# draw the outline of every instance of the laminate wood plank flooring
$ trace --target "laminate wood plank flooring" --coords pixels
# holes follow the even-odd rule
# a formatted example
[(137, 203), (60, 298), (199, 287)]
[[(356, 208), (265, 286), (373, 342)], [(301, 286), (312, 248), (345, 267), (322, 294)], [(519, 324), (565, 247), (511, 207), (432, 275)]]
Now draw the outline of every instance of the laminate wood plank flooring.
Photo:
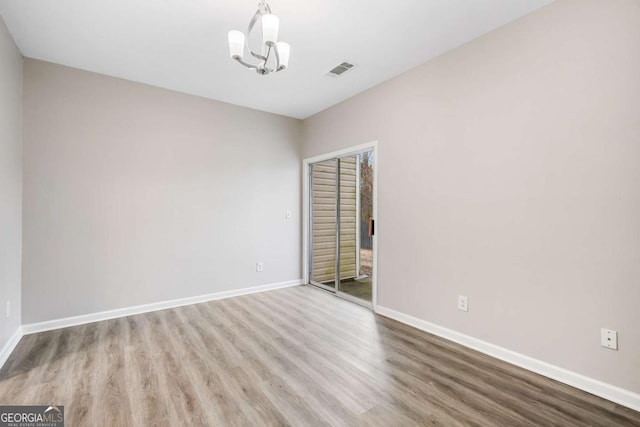
[(301, 426), (305, 425), (394, 426), (431, 425), (456, 426), (640, 426), (639, 413), (392, 320), (308, 286), (298, 286), (24, 336), (0, 373), (0, 404), (64, 404), (67, 425), (144, 426), (185, 425), (234, 426)]

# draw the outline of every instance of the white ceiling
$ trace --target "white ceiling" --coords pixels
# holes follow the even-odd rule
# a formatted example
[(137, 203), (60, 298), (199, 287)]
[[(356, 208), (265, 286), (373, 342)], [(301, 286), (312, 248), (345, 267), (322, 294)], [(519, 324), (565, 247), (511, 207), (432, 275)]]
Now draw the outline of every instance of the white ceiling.
[[(242, 67), (228, 57), (227, 32), (232, 29), (244, 30), (257, 7), (258, 0), (0, 0), (0, 13), (22, 52), (26, 56), (117, 77), (297, 118), (305, 118), (553, 1), (550, 0), (269, 0), (273, 13), (280, 17), (280, 39), (291, 44), (290, 69), (263, 77)], [(357, 64), (357, 68), (339, 78), (326, 77), (326, 72), (344, 60)]]

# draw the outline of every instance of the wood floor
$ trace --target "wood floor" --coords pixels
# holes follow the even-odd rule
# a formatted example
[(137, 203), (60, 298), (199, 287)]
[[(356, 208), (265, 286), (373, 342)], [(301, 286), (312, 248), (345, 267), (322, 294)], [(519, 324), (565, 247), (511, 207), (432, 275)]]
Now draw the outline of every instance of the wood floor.
[(340, 284), (340, 291), (370, 303), (372, 302), (372, 280), (368, 277), (363, 277), (365, 278), (357, 279), (343, 280)]
[(539, 425), (581, 426), (640, 426), (639, 413), (518, 368), (383, 317), (311, 287), (303, 286), (233, 298), (25, 336), (0, 373), (0, 404), (64, 404), (67, 426), (235, 425), (368, 425), (391, 426), (416, 425), (461, 425), (504, 426)]

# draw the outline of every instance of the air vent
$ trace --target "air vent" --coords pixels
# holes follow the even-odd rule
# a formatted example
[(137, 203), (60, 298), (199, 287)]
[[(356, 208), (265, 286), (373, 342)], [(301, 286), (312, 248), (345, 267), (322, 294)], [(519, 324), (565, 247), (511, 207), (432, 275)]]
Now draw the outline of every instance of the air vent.
[(338, 65), (331, 70), (329, 71), (327, 75), (333, 77), (337, 77), (342, 75), (355, 67), (353, 64), (346, 62), (342, 62), (342, 63)]

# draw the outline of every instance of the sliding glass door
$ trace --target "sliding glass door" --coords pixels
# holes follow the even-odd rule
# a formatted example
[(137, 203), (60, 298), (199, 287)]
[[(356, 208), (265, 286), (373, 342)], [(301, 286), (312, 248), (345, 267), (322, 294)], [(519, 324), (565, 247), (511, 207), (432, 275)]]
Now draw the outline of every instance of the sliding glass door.
[(336, 221), (338, 213), (338, 175), (337, 170), (339, 161), (335, 159), (325, 160), (311, 165), (310, 193), (311, 209), (311, 243), (310, 282), (318, 286), (335, 289), (335, 281), (337, 262), (336, 252), (338, 233), (338, 225)]
[(310, 283), (362, 304), (369, 305), (372, 300), (372, 245), (373, 169), (373, 151), (368, 151), (310, 164), (310, 216), (309, 279)]

